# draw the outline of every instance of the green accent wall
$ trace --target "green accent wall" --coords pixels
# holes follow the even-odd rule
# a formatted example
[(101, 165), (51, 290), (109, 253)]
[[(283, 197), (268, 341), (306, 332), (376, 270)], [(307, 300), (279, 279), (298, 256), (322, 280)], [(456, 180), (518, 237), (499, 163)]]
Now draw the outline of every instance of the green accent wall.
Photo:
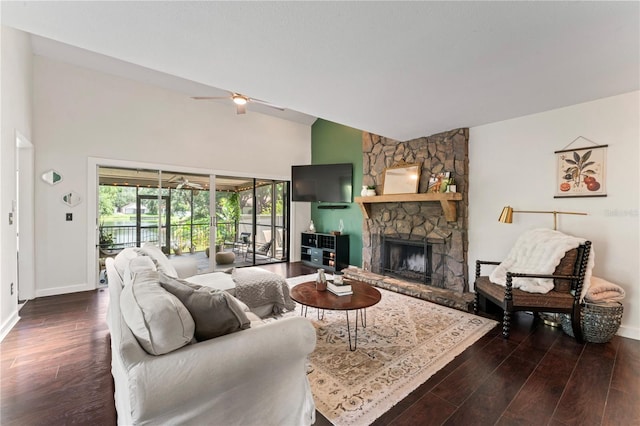
[[(311, 134), (311, 152), (312, 164), (353, 163), (353, 197), (359, 196), (362, 186), (363, 169), (362, 140), (362, 131), (325, 120), (319, 119), (312, 125)], [(363, 216), (359, 205), (353, 202), (345, 209), (318, 209), (318, 203), (312, 203), (311, 210), (311, 217), (318, 232), (328, 233), (339, 229), (339, 220), (343, 219), (344, 227), (343, 233), (349, 235), (349, 245), (350, 253), (349, 264), (362, 267), (362, 236)]]

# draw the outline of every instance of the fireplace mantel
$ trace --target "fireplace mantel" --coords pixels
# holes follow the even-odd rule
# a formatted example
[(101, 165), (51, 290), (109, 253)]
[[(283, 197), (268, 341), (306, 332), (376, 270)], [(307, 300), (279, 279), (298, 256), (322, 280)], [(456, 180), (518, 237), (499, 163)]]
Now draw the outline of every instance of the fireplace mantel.
[(453, 222), (457, 220), (457, 210), (456, 201), (462, 200), (462, 193), (418, 193), (416, 194), (392, 194), (375, 196), (359, 197), (355, 197), (354, 201), (360, 205), (365, 219), (369, 219), (371, 210), (371, 204), (376, 203), (420, 202), (431, 202), (440, 201), (446, 221)]

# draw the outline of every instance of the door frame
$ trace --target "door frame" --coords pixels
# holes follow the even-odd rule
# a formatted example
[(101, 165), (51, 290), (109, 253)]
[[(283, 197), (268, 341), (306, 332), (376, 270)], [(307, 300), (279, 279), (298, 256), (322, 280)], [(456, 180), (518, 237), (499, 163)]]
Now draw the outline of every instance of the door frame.
[[(215, 188), (215, 176), (234, 176), (252, 178), (256, 177), (256, 174), (243, 172), (189, 167), (158, 163), (150, 163), (139, 161), (123, 160), (95, 157), (87, 157), (87, 244), (86, 248), (87, 282), (88, 287), (98, 288), (99, 282), (98, 257), (99, 229), (98, 216), (98, 167), (111, 167), (153, 169), (176, 172), (210, 175), (210, 188)], [(212, 254), (215, 249), (215, 197), (210, 197), (212, 205), (210, 209), (210, 251)], [(260, 175), (258, 179), (290, 180), (290, 176), (280, 176)], [(294, 204), (289, 202), (290, 216), (296, 210)], [(214, 255), (209, 260), (213, 271)], [(290, 228), (290, 234), (295, 231)]]
[(16, 192), (17, 196), (16, 205), (11, 207), (17, 224), (16, 231), (16, 242), (18, 251), (16, 259), (16, 274), (17, 298), (19, 302), (34, 299), (36, 295), (35, 286), (35, 186), (34, 144), (20, 132), (15, 130), (16, 150)]

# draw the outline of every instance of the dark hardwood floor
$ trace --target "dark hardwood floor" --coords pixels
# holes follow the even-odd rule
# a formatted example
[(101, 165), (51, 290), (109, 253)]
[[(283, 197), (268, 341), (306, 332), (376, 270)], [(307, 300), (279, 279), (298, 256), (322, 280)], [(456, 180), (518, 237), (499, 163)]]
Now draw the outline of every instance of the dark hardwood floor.
[[(640, 342), (616, 336), (607, 344), (579, 344), (561, 331), (533, 321), (531, 315), (516, 314), (509, 341), (502, 339), (498, 327), (483, 337), (375, 422), (376, 425), (636, 425), (640, 424)], [(54, 425), (69, 424), (114, 425), (116, 421), (110, 365), (109, 335), (105, 320), (109, 292), (102, 290), (41, 298), (28, 302), (20, 313), (21, 319), (0, 345), (0, 424), (5, 425)], [(268, 265), (264, 267), (285, 276), (296, 276), (315, 272), (314, 268), (294, 263)], [(316, 425), (331, 424), (318, 413)]]

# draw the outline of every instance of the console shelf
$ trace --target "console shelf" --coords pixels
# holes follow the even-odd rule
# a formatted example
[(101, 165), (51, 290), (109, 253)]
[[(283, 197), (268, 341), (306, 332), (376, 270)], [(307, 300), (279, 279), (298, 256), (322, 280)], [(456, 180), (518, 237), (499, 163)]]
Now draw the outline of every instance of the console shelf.
[(354, 201), (360, 205), (364, 216), (368, 220), (370, 216), (371, 204), (376, 203), (418, 202), (434, 202), (439, 201), (441, 205), (446, 221), (453, 222), (457, 220), (457, 210), (456, 201), (462, 200), (462, 193), (418, 193), (416, 194), (392, 194), (375, 196), (359, 197), (355, 197)]
[(317, 233), (303, 232), (301, 235), (301, 261), (306, 264), (318, 268), (323, 268), (328, 271), (338, 271), (347, 267), (349, 263), (349, 239), (348, 235), (337, 235)]

